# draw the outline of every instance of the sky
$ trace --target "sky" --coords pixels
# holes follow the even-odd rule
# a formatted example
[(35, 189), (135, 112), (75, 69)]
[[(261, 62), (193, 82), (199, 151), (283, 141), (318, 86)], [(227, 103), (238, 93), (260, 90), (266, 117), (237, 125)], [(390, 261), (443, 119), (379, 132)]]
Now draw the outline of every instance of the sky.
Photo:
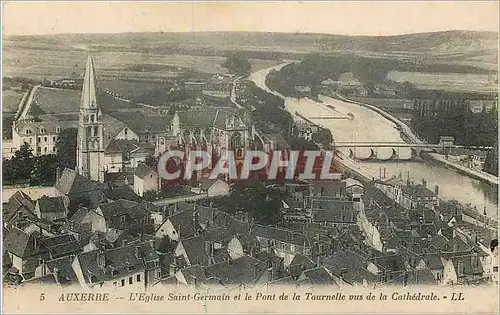
[(299, 2), (162, 2), (43, 2), (2, 2), (2, 28), (4, 35), (23, 35), (73, 33), (107, 33), (157, 31), (172, 32), (201, 31), (249, 31), (272, 32), (302, 32), (359, 35), (389, 35), (449, 30), (498, 31), (499, 17), (499, 3), (495, 1), (471, 1), (467, 2), (447, 1), (436, 2), (418, 1), (376, 1), (322, 2), (303, 1)]

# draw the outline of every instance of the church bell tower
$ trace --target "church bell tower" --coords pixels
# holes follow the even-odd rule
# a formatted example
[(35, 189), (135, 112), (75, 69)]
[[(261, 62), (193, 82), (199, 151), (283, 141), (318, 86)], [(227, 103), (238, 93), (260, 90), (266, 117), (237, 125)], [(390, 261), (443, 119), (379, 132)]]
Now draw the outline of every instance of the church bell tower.
[(77, 170), (79, 174), (91, 180), (95, 181), (104, 182), (104, 171), (103, 167), (104, 159), (103, 134), (102, 112), (97, 101), (97, 95), (95, 71), (92, 57), (89, 55), (86, 65), (83, 84), (82, 92), (79, 115), (78, 133), (77, 140)]

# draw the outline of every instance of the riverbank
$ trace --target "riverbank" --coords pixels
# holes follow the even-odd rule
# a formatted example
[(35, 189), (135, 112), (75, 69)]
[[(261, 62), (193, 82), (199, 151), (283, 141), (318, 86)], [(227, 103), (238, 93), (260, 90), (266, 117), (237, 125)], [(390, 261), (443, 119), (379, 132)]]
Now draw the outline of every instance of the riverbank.
[(382, 116), (396, 125), (403, 136), (405, 140), (407, 140), (411, 143), (424, 143), (424, 141), (419, 138), (407, 125), (392, 115), (381, 109), (369, 104), (360, 102), (353, 100), (347, 98), (336, 93), (335, 92), (334, 97), (345, 102), (349, 103), (354, 104), (368, 108), (376, 112)]
[[(464, 205), (470, 204), (472, 209), (476, 208), (482, 213), (485, 206), (488, 217), (497, 218), (498, 209), (497, 200), (497, 187), (461, 174), (450, 168), (434, 163), (432, 159), (421, 161), (398, 161), (391, 163), (386, 162), (380, 163), (368, 163), (352, 160), (340, 153), (340, 156), (335, 155), (334, 160), (347, 174), (370, 180), (379, 178), (380, 168), (387, 168), (387, 176), (391, 177), (400, 174), (414, 178), (425, 179), (429, 186), (440, 186), (440, 199), (445, 200), (456, 200)], [(368, 106), (359, 105), (320, 95), (323, 104), (332, 104), (336, 110), (345, 113), (352, 112), (356, 118), (352, 120), (314, 120), (315, 123), (321, 123), (325, 128), (329, 128), (337, 141), (386, 142), (406, 142), (411, 143), (410, 139), (403, 137), (398, 127), (379, 111)], [(250, 79), (260, 88), (284, 99), (287, 110), (293, 115), (296, 111), (307, 117), (322, 116), (325, 112), (320, 105), (312, 100), (289, 98), (269, 89), (265, 82), (265, 78), (270, 71), (279, 69), (272, 67), (252, 74)]]
[(463, 166), (448, 160), (442, 155), (435, 153), (428, 153), (427, 155), (436, 161), (451, 168), (460, 173), (493, 185), (499, 186), (498, 185), (499, 178), (495, 176), (484, 172), (480, 172)]
[[(335, 97), (342, 101), (366, 107), (378, 113), (396, 125), (401, 134), (404, 141), (412, 143), (426, 143), (418, 137), (407, 125), (392, 115), (381, 109), (369, 104), (349, 99), (338, 94), (335, 94)], [(461, 174), (484, 182), (493, 185), (498, 186), (498, 178), (490, 174), (483, 172), (479, 172), (447, 160), (442, 155), (431, 153), (427, 156), (440, 163), (449, 167)]]

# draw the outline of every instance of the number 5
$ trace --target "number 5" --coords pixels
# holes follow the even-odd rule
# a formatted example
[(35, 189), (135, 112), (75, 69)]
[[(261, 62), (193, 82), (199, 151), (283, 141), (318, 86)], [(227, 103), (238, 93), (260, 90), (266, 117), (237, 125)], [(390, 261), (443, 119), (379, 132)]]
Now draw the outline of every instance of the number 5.
[(40, 301), (44, 301), (45, 299), (45, 295), (46, 294), (42, 293), (40, 295), (40, 299), (39, 297)]

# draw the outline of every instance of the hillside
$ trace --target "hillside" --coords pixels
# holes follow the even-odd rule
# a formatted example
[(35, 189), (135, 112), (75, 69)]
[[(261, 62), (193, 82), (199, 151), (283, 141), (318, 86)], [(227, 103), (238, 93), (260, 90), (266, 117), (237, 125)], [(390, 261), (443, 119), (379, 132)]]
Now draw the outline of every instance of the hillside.
[(423, 53), (437, 55), (444, 54), (456, 58), (460, 55), (474, 56), (497, 54), (498, 42), (498, 34), (492, 32), (450, 31), (440, 32), (409, 34), (393, 36), (354, 36), (323, 34), (295, 33), (221, 32), (179, 33), (129, 33), (107, 34), (69, 34), (38, 36), (13, 36), (5, 38), (7, 43), (25, 46), (31, 46), (35, 49), (47, 48), (58, 49), (79, 49), (88, 48), (134, 50), (138, 48), (164, 50), (190, 49), (208, 47), (220, 50), (248, 50), (290, 52), (313, 52), (357, 51), (379, 53)]

